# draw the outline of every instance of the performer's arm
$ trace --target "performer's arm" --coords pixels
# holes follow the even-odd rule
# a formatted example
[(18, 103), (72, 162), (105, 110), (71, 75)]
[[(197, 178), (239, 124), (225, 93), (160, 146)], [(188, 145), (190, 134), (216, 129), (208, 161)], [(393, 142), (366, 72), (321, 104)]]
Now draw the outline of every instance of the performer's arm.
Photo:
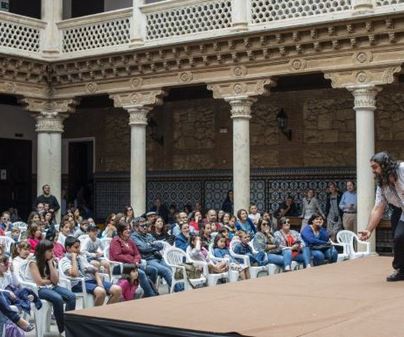
[(359, 231), (360, 237), (361, 240), (365, 240), (369, 239), (372, 233), (379, 223), (382, 218), (384, 214), (385, 204), (383, 203), (379, 203), (374, 206), (374, 207), (371, 212), (370, 217), (367, 228), (363, 231)]

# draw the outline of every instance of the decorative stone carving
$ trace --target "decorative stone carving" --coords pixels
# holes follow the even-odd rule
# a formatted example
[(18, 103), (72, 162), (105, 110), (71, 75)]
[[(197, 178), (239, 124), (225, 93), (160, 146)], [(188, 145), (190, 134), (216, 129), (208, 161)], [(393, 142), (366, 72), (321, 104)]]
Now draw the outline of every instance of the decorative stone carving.
[(134, 78), (133, 78), (130, 80), (131, 86), (133, 89), (137, 89), (141, 87), (143, 82), (142, 78), (136, 78), (138, 77)]
[(365, 85), (372, 85), (370, 86), (389, 84), (395, 80), (394, 75), (402, 70), (400, 66), (391, 66), (393, 67), (374, 68), (359, 70), (354, 70), (335, 72), (329, 72), (325, 73), (325, 78), (331, 80), (332, 86), (334, 88), (354, 87), (358, 85), (362, 86)]
[(372, 52), (368, 51), (360, 51), (362, 52), (355, 53), (353, 57), (353, 61), (362, 64), (371, 62), (373, 60), (373, 56)]
[(235, 77), (245, 77), (247, 75), (248, 71), (246, 67), (244, 66), (236, 66), (232, 68), (232, 72)]
[(92, 94), (96, 92), (97, 90), (97, 83), (93, 82), (91, 82), (86, 85), (87, 89), (88, 92)]
[(185, 72), (179, 73), (178, 78), (180, 82), (182, 82), (187, 83), (192, 81), (193, 80), (193, 76), (192, 72), (187, 71)]
[(15, 93), (16, 91), (16, 84), (12, 82), (6, 82), (5, 84), (5, 88), (7, 92), (11, 93)]
[(56, 112), (53, 113), (49, 112), (44, 112), (37, 115), (33, 115), (33, 116), (36, 120), (35, 129), (36, 132), (51, 133), (62, 133), (63, 131), (63, 120), (68, 116), (66, 115), (60, 114)]
[(290, 65), (292, 70), (296, 71), (303, 70), (305, 69), (307, 64), (306, 60), (302, 59), (294, 59), (290, 61)]
[(162, 90), (147, 90), (143, 91), (127, 92), (115, 94), (110, 95), (110, 97), (114, 102), (114, 106), (122, 108), (127, 109), (135, 107), (140, 107), (150, 105), (157, 105), (162, 103), (162, 97), (166, 93)]
[(46, 113), (68, 113), (73, 112), (75, 108), (79, 102), (79, 99), (75, 98), (61, 99), (44, 99), (38, 98), (24, 97), (19, 101), (24, 105), (26, 110), (35, 112)]
[(378, 87), (370, 86), (365, 86), (367, 87), (363, 87), (349, 88), (349, 89), (352, 93), (354, 97), (354, 110), (362, 109), (371, 110), (375, 110), (376, 108), (376, 97), (377, 93), (381, 91), (382, 89)]
[(213, 97), (217, 99), (226, 99), (231, 98), (256, 96), (265, 94), (267, 91), (266, 87), (269, 86), (274, 85), (274, 81), (270, 79), (263, 80), (247, 80), (235, 82), (227, 82), (211, 84), (206, 87), (213, 92)]
[(129, 115), (129, 125), (147, 125), (147, 116), (152, 107), (138, 107), (134, 108), (130, 108), (128, 109)]
[(235, 99), (231, 98), (233, 99), (225, 99), (230, 103), (231, 107), (231, 118), (234, 119), (236, 118), (251, 119), (251, 107), (252, 105), (255, 101), (255, 99), (251, 98)]

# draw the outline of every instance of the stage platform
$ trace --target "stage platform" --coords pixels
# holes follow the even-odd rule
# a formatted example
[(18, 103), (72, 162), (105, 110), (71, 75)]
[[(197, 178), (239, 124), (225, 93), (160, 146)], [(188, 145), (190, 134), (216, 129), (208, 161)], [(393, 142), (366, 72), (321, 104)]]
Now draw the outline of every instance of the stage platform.
[(309, 337), (404, 337), (404, 282), (388, 283), (384, 279), (392, 270), (390, 257), (369, 257), (335, 264), (229, 284), (174, 294), (66, 313), (66, 337), (85, 337), (89, 336), (108, 337), (128, 336), (143, 337), (184, 336), (188, 337), (205, 336)]

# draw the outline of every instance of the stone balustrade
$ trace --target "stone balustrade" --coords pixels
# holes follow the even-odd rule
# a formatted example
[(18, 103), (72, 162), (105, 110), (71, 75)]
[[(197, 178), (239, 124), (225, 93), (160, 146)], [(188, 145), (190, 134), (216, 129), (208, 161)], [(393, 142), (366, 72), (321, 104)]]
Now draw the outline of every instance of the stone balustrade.
[[(290, 26), (305, 26), (317, 23), (331, 23), (338, 20), (349, 19), (358, 15), (376, 15), (394, 13), (404, 10), (404, 0), (280, 0), (167, 0), (150, 4), (144, 4), (144, 0), (133, 0), (133, 7), (92, 15), (64, 20), (56, 22), (59, 40), (58, 49), (51, 57), (61, 59), (109, 53), (128, 49), (168, 45), (174, 42), (188, 42), (214, 37), (238, 34), (244, 31), (268, 31)], [(43, 57), (42, 51), (47, 48), (46, 26), (48, 22), (5, 12), (0, 12), (0, 47), (7, 48), (7, 51), (22, 56)]]

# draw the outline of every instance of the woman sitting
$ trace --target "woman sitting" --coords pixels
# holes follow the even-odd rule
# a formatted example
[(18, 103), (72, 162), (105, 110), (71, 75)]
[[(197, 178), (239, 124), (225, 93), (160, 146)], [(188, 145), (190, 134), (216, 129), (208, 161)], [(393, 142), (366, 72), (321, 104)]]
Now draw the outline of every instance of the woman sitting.
[(190, 240), (190, 249), (191, 247), (190, 256), (192, 260), (206, 262), (208, 266), (209, 273), (221, 273), (225, 272), (229, 270), (229, 264), (225, 261), (217, 262), (209, 258), (208, 250), (202, 246), (201, 238), (197, 235), (191, 235)]
[(56, 263), (53, 256), (53, 243), (48, 240), (42, 240), (36, 247), (34, 258), (29, 263), (29, 273), (26, 274), (26, 277), (29, 281), (30, 277), (38, 287), (38, 294), (39, 298), (51, 302), (53, 306), (53, 310), (59, 332), (61, 334), (64, 330), (64, 304), (66, 304), (65, 311), (75, 310), (76, 304), (76, 297), (74, 293), (67, 289), (58, 285), (59, 280), (59, 276)]
[(164, 222), (163, 218), (159, 216), (158, 216), (154, 222), (151, 227), (151, 234), (155, 239), (156, 240), (161, 241), (165, 241), (169, 243), (171, 246), (174, 242), (175, 238), (173, 235), (168, 234), (168, 229)]
[(246, 210), (244, 209), (240, 209), (237, 213), (238, 223), (237, 221), (236, 226), (237, 230), (241, 230), (251, 236), (249, 237), (254, 237), (254, 236), (256, 232), (257, 231), (255, 226), (250, 218), (248, 218), (248, 214)]
[(175, 247), (180, 249), (184, 251), (185, 252), (186, 251), (189, 244), (190, 230), (188, 223), (184, 222), (186, 223), (180, 223), (180, 234), (176, 237), (175, 242)]
[[(141, 267), (141, 255), (135, 243), (130, 237), (131, 232), (128, 224), (124, 223), (119, 223), (117, 227), (117, 236), (115, 236), (111, 242), (109, 250), (110, 254), (110, 260), (130, 264), (134, 264), (141, 268), (138, 269), (139, 275), (139, 282), (144, 291), (144, 297), (156, 296), (159, 293), (153, 288), (153, 284), (151, 281), (155, 282), (157, 278), (157, 269), (150, 267)], [(120, 271), (114, 270), (113, 273), (120, 273)]]
[(291, 271), (292, 253), (290, 249), (282, 249), (276, 241), (270, 230), (270, 224), (267, 220), (260, 219), (257, 224), (258, 231), (255, 236), (253, 242), (254, 249), (260, 252), (266, 252), (268, 259), (268, 263), (274, 264), (278, 266), (283, 268), (284, 271)]
[(337, 262), (338, 254), (334, 246), (330, 243), (328, 230), (323, 226), (324, 222), (324, 218), (319, 214), (313, 214), (308, 221), (308, 225), (301, 231), (301, 236), (306, 245), (310, 248), (314, 266), (323, 264), (326, 260), (330, 263)]
[(289, 219), (285, 218), (281, 218), (279, 222), (281, 227), (281, 229), (275, 232), (274, 235), (276, 241), (282, 249), (290, 249), (292, 254), (292, 260), (303, 264), (305, 268), (311, 267), (311, 261), (310, 248), (306, 246), (300, 236), (299, 232), (290, 229)]

